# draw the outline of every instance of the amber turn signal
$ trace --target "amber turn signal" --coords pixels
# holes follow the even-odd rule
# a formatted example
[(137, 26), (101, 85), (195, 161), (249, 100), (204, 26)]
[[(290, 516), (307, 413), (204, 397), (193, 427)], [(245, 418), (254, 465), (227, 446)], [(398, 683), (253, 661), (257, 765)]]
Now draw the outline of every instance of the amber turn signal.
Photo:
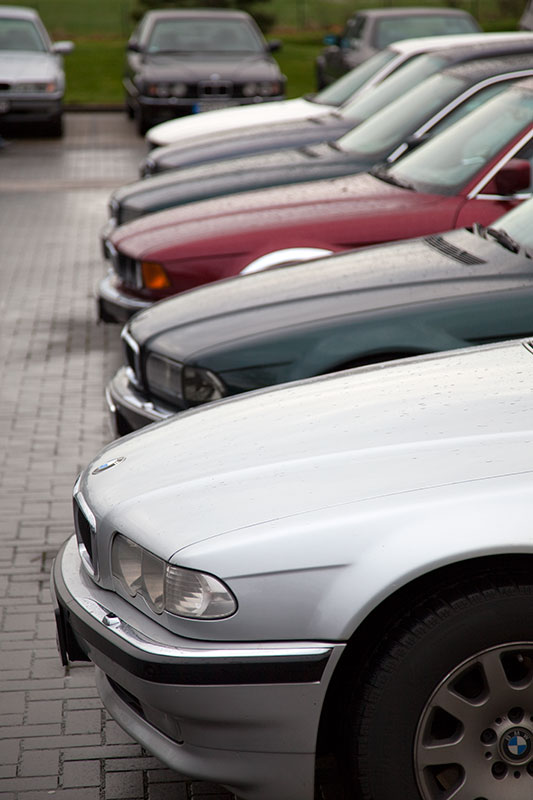
[(145, 287), (151, 289), (163, 289), (171, 287), (170, 281), (162, 265), (156, 262), (142, 261), (141, 264), (142, 279)]

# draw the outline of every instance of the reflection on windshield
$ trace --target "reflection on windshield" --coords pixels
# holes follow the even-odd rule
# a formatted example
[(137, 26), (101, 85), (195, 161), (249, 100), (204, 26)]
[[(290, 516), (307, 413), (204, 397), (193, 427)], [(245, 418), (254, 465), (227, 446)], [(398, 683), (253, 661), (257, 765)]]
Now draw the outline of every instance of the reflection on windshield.
[(388, 63), (397, 57), (397, 53), (391, 49), (385, 49), (367, 60), (337, 80), (330, 86), (318, 93), (313, 100), (318, 103), (330, 105), (338, 106), (350, 100), (353, 95)]
[(46, 48), (39, 32), (31, 21), (11, 18), (0, 18), (0, 51), (22, 51), (45, 52)]
[(533, 199), (523, 203), (496, 221), (492, 226), (494, 229), (505, 232), (523, 247), (527, 249), (533, 253)]
[(481, 168), (492, 160), (506, 143), (514, 138), (525, 127), (533, 122), (533, 92), (523, 87), (515, 86), (497, 95), (449, 128), (403, 158), (389, 170), (391, 174), (414, 185), (420, 191), (441, 194), (456, 194), (479, 172)]
[(341, 110), (344, 118), (360, 121), (366, 120), (372, 115), (400, 97), (431, 75), (439, 71), (446, 62), (444, 58), (435, 54), (425, 54), (416, 57), (400, 68), (371, 91), (363, 94), (343, 106)]
[(355, 128), (339, 140), (340, 147), (346, 151), (370, 157), (373, 162), (380, 160), (390, 154), (393, 149), (403, 142), (434, 112), (442, 108), (451, 100), (459, 95), (465, 89), (466, 81), (440, 73), (429, 78)]
[(252, 27), (238, 20), (210, 19), (166, 19), (156, 22), (152, 30), (146, 51), (151, 54), (175, 52), (262, 52), (264, 48), (255, 33)]

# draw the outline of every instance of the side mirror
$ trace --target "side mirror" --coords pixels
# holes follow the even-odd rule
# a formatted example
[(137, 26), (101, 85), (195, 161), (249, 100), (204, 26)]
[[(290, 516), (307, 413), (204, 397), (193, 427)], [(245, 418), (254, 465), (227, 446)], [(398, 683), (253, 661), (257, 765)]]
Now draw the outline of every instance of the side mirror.
[(53, 44), (52, 47), (53, 52), (58, 55), (66, 55), (70, 53), (74, 50), (75, 46), (72, 41), (58, 41)]
[(336, 34), (327, 34), (323, 39), (323, 43), (328, 46), (339, 46), (340, 44), (340, 38), (341, 37)]
[(515, 158), (507, 162), (499, 171), (485, 188), (484, 193), (491, 193), (489, 188), (493, 185), (498, 195), (506, 196), (512, 196), (530, 190), (531, 182), (531, 169), (529, 161), (524, 159)]
[(282, 41), (277, 39), (266, 42), (268, 43), (267, 44), (267, 48), (268, 52), (276, 52), (282, 49)]
[(143, 51), (139, 44), (136, 40), (130, 40), (127, 45), (127, 50), (131, 52), (135, 52), (139, 53)]

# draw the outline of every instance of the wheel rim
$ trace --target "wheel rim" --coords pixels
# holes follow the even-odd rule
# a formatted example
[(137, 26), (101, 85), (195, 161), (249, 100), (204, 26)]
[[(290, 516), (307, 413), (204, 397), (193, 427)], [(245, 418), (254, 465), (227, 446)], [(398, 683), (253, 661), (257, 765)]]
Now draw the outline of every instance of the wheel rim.
[(453, 669), (437, 687), (423, 709), (415, 736), (414, 751), (415, 770), (419, 789), (423, 800), (474, 800), (525, 800), (533, 796), (533, 643), (517, 643), (499, 646), (482, 651)]

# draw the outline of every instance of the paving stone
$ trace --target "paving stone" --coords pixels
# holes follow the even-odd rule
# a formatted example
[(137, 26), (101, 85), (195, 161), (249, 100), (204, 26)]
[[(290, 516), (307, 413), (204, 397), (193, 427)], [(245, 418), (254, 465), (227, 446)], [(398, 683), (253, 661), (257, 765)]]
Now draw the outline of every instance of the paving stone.
[(75, 787), (82, 787), (99, 786), (101, 779), (101, 761), (73, 761), (64, 764), (62, 780), (62, 785), (64, 788)]
[[(71, 494), (76, 475), (112, 437), (106, 415), (103, 388), (123, 359), (118, 326), (95, 325), (94, 287), (105, 271), (100, 254), (99, 231), (105, 221), (107, 200), (112, 189), (138, 177), (138, 162), (147, 149), (123, 114), (66, 114), (64, 140), (14, 140), (1, 156), (2, 188), (0, 195), (0, 374), (10, 378), (0, 383), (0, 660), (0, 797), (4, 800), (186, 800), (205, 795), (205, 785), (167, 769), (128, 737), (103, 709), (95, 688), (92, 664), (61, 667), (55, 644), (55, 624), (49, 588), (49, 574), (56, 551), (72, 533)], [(208, 800), (231, 798), (225, 790), (210, 785)]]
[(112, 800), (115, 798), (143, 798), (144, 794), (143, 777), (141, 770), (127, 773), (106, 773), (105, 778), (105, 795), (107, 799)]
[(24, 751), (18, 773), (20, 777), (39, 776), (58, 776), (59, 772), (59, 750), (44, 750), (34, 751)]

